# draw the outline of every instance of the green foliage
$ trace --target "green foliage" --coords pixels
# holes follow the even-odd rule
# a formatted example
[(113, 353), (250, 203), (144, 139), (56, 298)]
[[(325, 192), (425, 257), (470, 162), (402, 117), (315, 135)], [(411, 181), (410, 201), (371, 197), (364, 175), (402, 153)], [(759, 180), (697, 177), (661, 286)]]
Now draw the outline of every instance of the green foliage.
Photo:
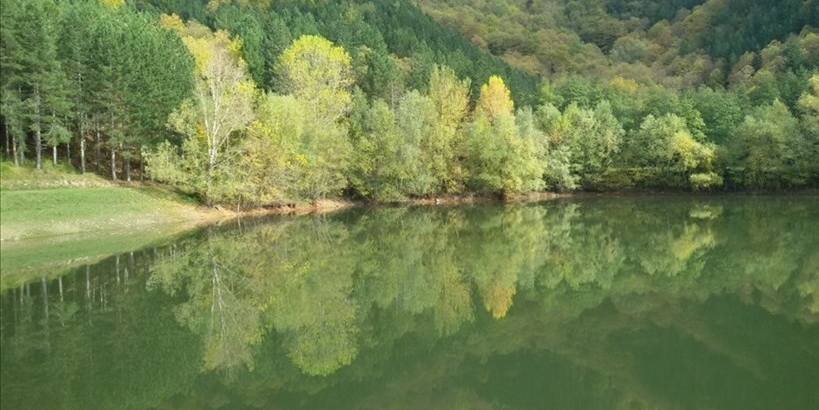
[[(576, 183), (592, 188), (605, 169), (609, 165), (620, 148), (623, 130), (618, 121), (612, 114), (610, 105), (604, 100), (594, 110), (582, 108), (572, 102), (561, 115), (554, 107), (548, 106), (539, 113), (550, 141), (551, 158), (548, 162), (552, 164), (549, 176), (551, 182), (561, 188), (572, 189)], [(565, 171), (568, 166), (570, 176)]]
[(345, 129), (341, 127), (335, 127), (323, 128), (308, 121), (300, 145), (300, 151), (303, 155), (301, 159), (301, 175), (295, 187), (301, 198), (313, 199), (329, 197), (337, 197), (347, 185), (345, 174), (348, 168), (351, 155), (351, 145)]
[(819, 179), (819, 74), (812, 76), (810, 80), (811, 88), (802, 95), (798, 102), (798, 107), (801, 113), (801, 123), (806, 142), (804, 157), (805, 163), (808, 168), (814, 183)]
[[(83, 149), (92, 129), (94, 133), (93, 142), (97, 153), (93, 158), (99, 170), (103, 160), (98, 153), (103, 147), (124, 157), (121, 169), (129, 174), (131, 160), (138, 155), (141, 146), (155, 144), (163, 140), (164, 124), (168, 114), (190, 93), (192, 82), (189, 77), (192, 63), (178, 36), (160, 27), (150, 18), (127, 7), (110, 7), (98, 1), (57, 2), (47, 1), (25, 2), (11, 0), (5, 4), (2, 18), (4, 121), (16, 140), (15, 160), (22, 162), (25, 152), (33, 146), (39, 164), (42, 146), (50, 145), (56, 157), (58, 147), (69, 147), (77, 142)], [(112, 162), (112, 178), (116, 178), (117, 166)], [(26, 104), (18, 108), (14, 103), (15, 99)], [(33, 23), (37, 28), (24, 26)], [(33, 144), (26, 142), (33, 136)]]
[(715, 148), (713, 144), (698, 142), (691, 133), (684, 119), (673, 114), (667, 114), (656, 119), (652, 114), (645, 118), (639, 129), (629, 136), (625, 156), (625, 163), (645, 170), (637, 179), (637, 184), (649, 186), (662, 186), (682, 188), (705, 189), (721, 185), (723, 179), (714, 172)]
[(786, 106), (778, 101), (770, 105), (759, 107), (745, 119), (736, 131), (736, 136), (730, 147), (731, 176), (738, 183), (749, 188), (778, 188), (803, 185), (808, 177), (808, 166), (812, 151), (799, 128), (797, 119), (793, 116)]
[[(817, 183), (817, 140), (809, 98), (819, 56), (819, 38), (811, 26), (814, 7), (794, 0), (775, 10), (757, 1), (719, 0), (662, 2), (647, 0), (526, 2), (419, 2), (429, 16), (407, 0), (249, 1), (140, 1), (130, 5), (95, 1), (9, 0), (1, 12), (0, 120), (9, 158), (22, 165), (33, 150), (39, 165), (43, 147), (51, 147), (55, 160), (69, 152), (71, 163), (130, 178), (131, 166), (146, 165), (155, 179), (169, 182), (210, 202), (272, 204), (348, 194), (380, 201), (475, 192), (509, 194), (542, 189), (601, 189), (629, 187), (712, 189), (719, 186), (768, 188), (813, 186)], [(795, 114), (797, 133), (776, 166), (756, 159), (747, 117), (757, 118), (777, 100)], [(754, 31), (751, 26), (782, 20), (782, 24)]]
[(399, 155), (396, 159), (400, 165), (402, 178), (401, 182), (405, 192), (413, 197), (438, 193), (443, 185), (445, 171), (441, 172), (442, 168), (454, 163), (452, 156), (453, 148), (447, 145), (447, 141), (434, 140), (445, 132), (438, 127), (443, 126), (437, 120), (435, 103), (427, 96), (423, 95), (416, 91), (407, 92), (401, 99), (396, 114), (396, 130), (402, 143)]
[(421, 142), (425, 156), (426, 168), (436, 183), (432, 188), (432, 193), (443, 192), (455, 192), (459, 191), (462, 178), (462, 170), (456, 158), (462, 129), (468, 110), (470, 84), (468, 80), (459, 80), (453, 70), (445, 66), (436, 66), (431, 73), (428, 94), (435, 110), (435, 119), (430, 121), (431, 129)]
[(261, 97), (256, 112), (257, 119), (248, 127), (247, 135), (242, 142), (241, 155), (238, 166), (242, 173), (242, 197), (244, 201), (254, 204), (272, 204), (301, 199), (296, 189), (304, 164), (304, 155), (301, 150), (301, 141), (304, 135), (305, 120), (304, 110), (300, 102), (291, 96), (281, 96), (273, 94), (266, 94)]
[[(437, 21), (456, 28), (475, 44), (487, 49), (515, 67), (554, 80), (568, 77), (595, 78), (613, 78), (621, 76), (644, 82), (656, 83), (676, 89), (702, 85), (721, 88), (732, 71), (742, 72), (749, 79), (760, 66), (741, 62), (743, 54), (757, 52), (771, 44), (784, 42), (781, 71), (797, 74), (809, 65), (806, 49), (794, 36), (807, 37), (806, 33), (815, 32), (818, 10), (810, 0), (790, 0), (775, 6), (761, 0), (692, 0), (670, 1), (644, 0), (613, 0), (609, 1), (563, 0), (544, 2), (514, 0), (500, 3), (486, 1), (472, 2), (422, 0), (419, 4)], [(781, 97), (790, 107), (799, 94), (786, 91), (790, 98)], [(768, 94), (772, 89), (769, 82), (759, 89), (760, 94)], [(574, 100), (586, 109), (599, 101), (584, 102)]]
[(194, 139), (186, 139), (182, 145), (181, 150), (167, 141), (158, 145), (155, 149), (145, 152), (145, 158), (148, 163), (147, 171), (151, 178), (165, 182), (189, 194), (202, 194), (206, 188), (203, 170), (207, 169), (207, 160), (204, 148)]
[(718, 144), (726, 144), (732, 137), (735, 129), (742, 121), (744, 117), (745, 105), (740, 95), (734, 92), (717, 91), (707, 87), (703, 87), (691, 92), (686, 98), (692, 102), (695, 109), (701, 114), (704, 126), (703, 132), (711, 142)]
[[(508, 150), (505, 137), (510, 131), (514, 125), (514, 117), (508, 113), (503, 113), (497, 117), (495, 122), (491, 122), (486, 116), (479, 116), (466, 127), (463, 144), (466, 157), (464, 167), (466, 186), (469, 190), (481, 193), (501, 193), (504, 187), (504, 177), (503, 172)], [(505, 133), (505, 135), (495, 132), (497, 131)]]
[(345, 115), (349, 112), (352, 100), (351, 88), (353, 80), (351, 59), (344, 49), (319, 36), (305, 35), (296, 40), (279, 57), (277, 67), (284, 89), (293, 95), (307, 112), (304, 132), (299, 143), (300, 160), (302, 165), (301, 175), (297, 190), (303, 198), (324, 198), (327, 194), (338, 195), (346, 185), (345, 173), (350, 159), (350, 142), (346, 135)]
[(403, 146), (403, 139), (396, 128), (394, 116), (385, 102), (377, 99), (371, 106), (367, 107), (357, 127), (360, 131), (358, 135), (353, 135), (353, 148), (354, 156), (350, 171), (350, 183), (359, 195), (368, 199), (380, 201), (391, 201), (400, 200), (404, 194), (401, 183), (404, 178), (402, 166), (412, 166), (403, 160), (402, 156)]
[(501, 80), (494, 76), (483, 88), (479, 103), (483, 102), (475, 112), (475, 119), (467, 126), (463, 142), (465, 158), (464, 167), (466, 186), (471, 190), (483, 193), (493, 193), (507, 195), (540, 190), (543, 186), (543, 156), (533, 135), (520, 136), (519, 129), (532, 133), (530, 128), (517, 126), (515, 115), (511, 112), (512, 106)]

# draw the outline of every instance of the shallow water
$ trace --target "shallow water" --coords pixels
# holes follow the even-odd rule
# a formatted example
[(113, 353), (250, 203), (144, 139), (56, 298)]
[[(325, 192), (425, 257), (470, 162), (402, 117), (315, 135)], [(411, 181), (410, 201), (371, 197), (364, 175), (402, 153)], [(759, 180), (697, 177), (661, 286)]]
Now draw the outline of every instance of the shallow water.
[(53, 279), (40, 279), (2, 292), (0, 409), (284, 408), (441, 409), (640, 408), (697, 409), (814, 409), (819, 401), (819, 197), (632, 197), (550, 201), (545, 203), (446, 207), (357, 209), (321, 216), (264, 218), (204, 229), (171, 243), (116, 255)]

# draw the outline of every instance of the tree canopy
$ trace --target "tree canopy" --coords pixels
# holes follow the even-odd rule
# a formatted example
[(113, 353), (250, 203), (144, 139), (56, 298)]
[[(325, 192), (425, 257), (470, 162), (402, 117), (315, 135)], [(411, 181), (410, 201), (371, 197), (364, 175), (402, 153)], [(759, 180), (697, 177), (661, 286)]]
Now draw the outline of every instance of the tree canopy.
[[(452, 194), (512, 195), (545, 189), (789, 189), (819, 185), (819, 155), (815, 104), (819, 42), (809, 2), (789, 1), (775, 10), (755, 1), (557, 1), (549, 8), (541, 2), (419, 2), (427, 13), (406, 0), (250, 1), (191, 1), (9, 0), (0, 14), (1, 90), (0, 119), (6, 159), (42, 168), (49, 148), (53, 164), (65, 160), (80, 169), (131, 180), (133, 173), (177, 186), (209, 203), (268, 205), (343, 196), (383, 202)], [(735, 16), (721, 20), (729, 6), (738, 10)], [(710, 42), (730, 30), (727, 43)], [(747, 30), (758, 22), (765, 30)]]

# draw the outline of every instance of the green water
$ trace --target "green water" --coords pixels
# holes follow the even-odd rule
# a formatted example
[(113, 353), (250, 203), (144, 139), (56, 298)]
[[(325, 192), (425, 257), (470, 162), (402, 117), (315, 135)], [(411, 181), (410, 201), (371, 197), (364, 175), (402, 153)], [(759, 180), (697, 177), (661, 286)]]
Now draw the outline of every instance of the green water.
[(1, 292), (2, 345), (0, 409), (17, 409), (797, 409), (819, 409), (819, 197), (648, 197), (588, 199), (529, 204), (444, 207), (358, 209), (322, 216), (267, 218), (208, 228), (165, 245), (113, 256), (55, 279), (38, 280)]

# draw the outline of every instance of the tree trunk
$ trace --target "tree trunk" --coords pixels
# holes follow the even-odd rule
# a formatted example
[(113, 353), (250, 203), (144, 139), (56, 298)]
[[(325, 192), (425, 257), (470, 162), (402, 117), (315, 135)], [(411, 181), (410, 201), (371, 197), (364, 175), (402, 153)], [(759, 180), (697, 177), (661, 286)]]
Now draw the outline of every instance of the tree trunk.
[[(14, 166), (19, 168), (20, 163), (17, 159), (17, 137), (12, 137), (10, 132), (11, 128), (7, 123), (6, 125), (6, 155), (9, 155), (9, 149), (11, 149), (11, 156), (14, 157)], [(9, 146), (9, 138), (11, 138), (11, 146)]]
[(25, 164), (26, 156), (26, 148), (25, 144), (26, 144), (25, 138), (23, 138), (18, 140), (18, 149), (20, 160), (20, 164), (21, 166), (24, 162)]
[(86, 143), (83, 131), (81, 127), (80, 138), (80, 146), (81, 172), (84, 174), (86, 171)]
[(98, 174), (102, 174), (101, 161), (101, 139), (100, 135), (99, 124), (97, 120), (95, 123), (95, 162)]
[(116, 164), (116, 157), (115, 150), (114, 146), (110, 146), (110, 165), (111, 177), (113, 181), (117, 181)]
[(52, 148), (53, 165), (56, 166), (57, 164), (57, 145), (54, 145)]
[(113, 111), (109, 107), (109, 112), (110, 126), (109, 130), (110, 132), (109, 139), (111, 158), (110, 157), (111, 177), (114, 182), (117, 180), (116, 165), (116, 161), (115, 148), (111, 140), (114, 134), (115, 124)]
[[(25, 131), (23, 131), (23, 135), (18, 137), (19, 136), (14, 136), (15, 143), (13, 149), (15, 153), (15, 165), (19, 166), (23, 164), (25, 160), (25, 140), (26, 138)], [(18, 86), (18, 94), (22, 96), (22, 88)], [(18, 159), (18, 154), (19, 156), (19, 162)]]
[(17, 148), (18, 142), (16, 137), (13, 137), (12, 151), (14, 160), (13, 159), (15, 167), (16, 166), (20, 166), (20, 162), (18, 158), (18, 150)]
[(42, 136), (41, 129), (40, 112), (39, 89), (35, 89), (35, 102), (34, 106), (35, 120), (35, 141), (36, 163), (36, 169), (40, 170), (42, 167)]
[(123, 168), (125, 175), (126, 180), (129, 182), (131, 181), (130, 164), (130, 158), (124, 154), (123, 144), (121, 142), (120, 145), (120, 150), (122, 154), (123, 164)]
[(211, 151), (209, 154), (209, 161), (207, 169), (206, 181), (206, 185), (205, 200), (207, 206), (213, 206), (212, 199), (212, 192), (211, 188), (212, 184), (212, 177), (214, 168), (215, 156), (215, 151)]
[(8, 124), (6, 124), (5, 127), (5, 144), (6, 158), (10, 157), (11, 153), (11, 149), (10, 147), (11, 143), (10, 141), (11, 137), (10, 132), (10, 128)]
[[(66, 150), (67, 160), (69, 165), (72, 165), (71, 152), (70, 145), (71, 147), (71, 138), (70, 135), (68, 139), (66, 142)], [(67, 116), (64, 115), (63, 121), (64, 125), (69, 123)]]
[(36, 169), (40, 170), (42, 167), (42, 159), (41, 132), (38, 124), (38, 128), (35, 133), (35, 138), (36, 150), (35, 148), (36, 156)]

